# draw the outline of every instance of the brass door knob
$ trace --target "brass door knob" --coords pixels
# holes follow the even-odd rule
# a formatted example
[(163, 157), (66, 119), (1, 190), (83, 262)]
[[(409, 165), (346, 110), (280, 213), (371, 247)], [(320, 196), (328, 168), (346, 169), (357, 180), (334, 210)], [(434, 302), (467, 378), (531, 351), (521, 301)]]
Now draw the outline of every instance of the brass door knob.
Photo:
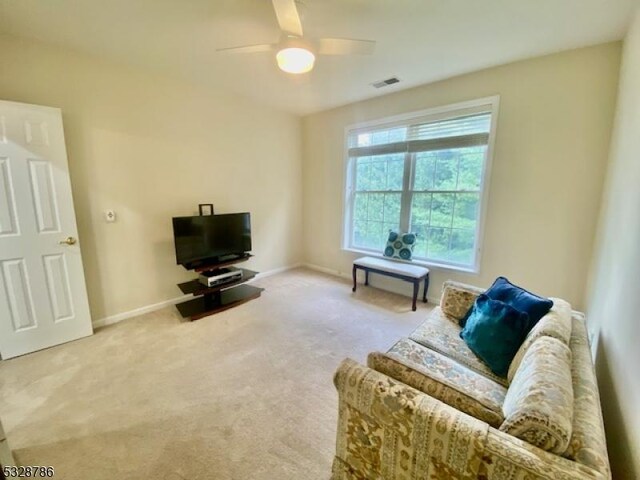
[(71, 237), (68, 237), (64, 240), (60, 241), (59, 244), (73, 245), (77, 243), (77, 240), (73, 237), (69, 236)]

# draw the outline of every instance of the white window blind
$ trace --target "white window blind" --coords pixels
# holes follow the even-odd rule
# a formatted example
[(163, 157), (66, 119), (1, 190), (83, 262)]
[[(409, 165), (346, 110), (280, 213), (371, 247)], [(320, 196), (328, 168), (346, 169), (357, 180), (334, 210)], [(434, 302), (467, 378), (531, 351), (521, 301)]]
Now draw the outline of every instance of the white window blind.
[(345, 248), (382, 253), (390, 228), (418, 233), (418, 242), (414, 251), (414, 258), (428, 262), (471, 270), (477, 270), (481, 217), (488, 149), (494, 112), (494, 101), (466, 107), (446, 109), (435, 114), (423, 114), (413, 117), (350, 129), (347, 134), (348, 162), (344, 242)]

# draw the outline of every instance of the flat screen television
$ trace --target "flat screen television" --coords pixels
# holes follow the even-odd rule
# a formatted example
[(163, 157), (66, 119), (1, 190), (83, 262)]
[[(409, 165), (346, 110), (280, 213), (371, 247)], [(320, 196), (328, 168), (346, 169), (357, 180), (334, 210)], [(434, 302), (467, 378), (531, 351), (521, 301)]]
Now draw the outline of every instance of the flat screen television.
[(183, 217), (173, 217), (173, 228), (177, 263), (188, 268), (195, 268), (201, 264), (221, 262), (227, 259), (243, 255), (252, 250), (251, 235), (250, 213), (235, 213), (229, 214)]

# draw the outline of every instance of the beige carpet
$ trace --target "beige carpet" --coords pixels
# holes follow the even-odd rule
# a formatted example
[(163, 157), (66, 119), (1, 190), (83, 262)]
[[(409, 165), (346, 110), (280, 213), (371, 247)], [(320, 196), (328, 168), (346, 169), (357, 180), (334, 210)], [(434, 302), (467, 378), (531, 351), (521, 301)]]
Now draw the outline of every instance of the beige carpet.
[(229, 311), (194, 322), (183, 322), (173, 307), (99, 329), (94, 336), (12, 360), (0, 362), (0, 415), (16, 458), (22, 465), (53, 465), (58, 479), (269, 479), (328, 479), (334, 448), (338, 398), (331, 379), (337, 365), (346, 355), (364, 363), (368, 351), (386, 349), (399, 337), (412, 331), (425, 317), (430, 307), (421, 304), (415, 313), (410, 311), (410, 299), (363, 286), (353, 295), (348, 282), (300, 268), (255, 282), (266, 289), (261, 298)]

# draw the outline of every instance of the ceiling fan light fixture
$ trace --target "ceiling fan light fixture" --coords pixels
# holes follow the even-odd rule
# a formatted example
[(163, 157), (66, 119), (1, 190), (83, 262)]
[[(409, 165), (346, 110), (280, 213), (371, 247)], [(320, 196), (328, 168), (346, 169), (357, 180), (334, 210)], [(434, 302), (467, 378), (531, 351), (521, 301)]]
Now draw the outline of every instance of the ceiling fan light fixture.
[(315, 62), (315, 56), (309, 49), (298, 47), (288, 47), (278, 51), (276, 58), (279, 68), (285, 72), (295, 74), (299, 74), (306, 73), (312, 70)]

